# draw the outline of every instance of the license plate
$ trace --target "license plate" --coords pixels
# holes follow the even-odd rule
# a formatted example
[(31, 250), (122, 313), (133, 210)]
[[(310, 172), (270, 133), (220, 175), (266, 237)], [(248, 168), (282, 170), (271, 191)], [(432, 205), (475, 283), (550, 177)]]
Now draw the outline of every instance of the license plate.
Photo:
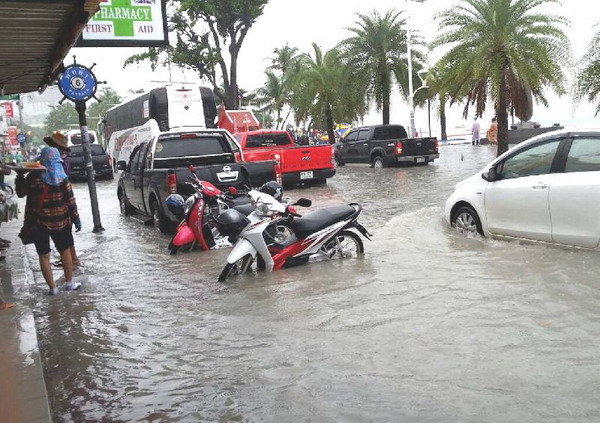
[(426, 158), (424, 157), (417, 157), (416, 159), (416, 163), (424, 163), (426, 160)]
[(312, 179), (313, 177), (313, 171), (308, 171), (304, 172), (300, 172), (300, 179)]

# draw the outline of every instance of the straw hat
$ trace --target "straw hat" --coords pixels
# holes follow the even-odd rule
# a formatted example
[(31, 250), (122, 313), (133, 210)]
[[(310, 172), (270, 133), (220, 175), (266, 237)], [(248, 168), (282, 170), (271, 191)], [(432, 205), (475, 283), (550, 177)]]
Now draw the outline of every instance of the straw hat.
[(47, 144), (52, 147), (58, 147), (59, 149), (68, 150), (68, 144), (65, 135), (58, 131), (54, 131), (51, 137), (44, 137), (43, 141)]

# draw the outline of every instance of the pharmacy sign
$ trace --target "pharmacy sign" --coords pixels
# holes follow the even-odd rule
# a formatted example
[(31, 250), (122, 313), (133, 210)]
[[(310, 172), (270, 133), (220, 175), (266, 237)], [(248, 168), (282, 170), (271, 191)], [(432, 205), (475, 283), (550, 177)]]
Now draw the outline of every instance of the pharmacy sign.
[(165, 0), (103, 0), (100, 4), (100, 9), (93, 16), (86, 25), (77, 46), (122, 46), (126, 47), (153, 46), (160, 46), (168, 44), (167, 36)]

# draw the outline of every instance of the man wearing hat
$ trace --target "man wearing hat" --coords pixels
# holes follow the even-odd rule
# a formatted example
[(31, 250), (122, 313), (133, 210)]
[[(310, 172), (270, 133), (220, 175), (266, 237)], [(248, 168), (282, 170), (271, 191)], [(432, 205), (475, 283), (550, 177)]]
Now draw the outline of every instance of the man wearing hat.
[[(54, 147), (58, 149), (60, 153), (60, 157), (62, 161), (62, 165), (67, 176), (71, 175), (70, 174), (70, 164), (68, 154), (71, 151), (68, 147), (67, 139), (64, 134), (58, 131), (54, 131), (51, 137), (44, 137), (43, 141), (50, 147)], [(79, 260), (76, 253), (74, 245), (71, 249), (72, 260), (74, 267), (80, 264)], [(58, 267), (62, 266), (62, 262), (63, 261), (59, 260), (53, 264)]]

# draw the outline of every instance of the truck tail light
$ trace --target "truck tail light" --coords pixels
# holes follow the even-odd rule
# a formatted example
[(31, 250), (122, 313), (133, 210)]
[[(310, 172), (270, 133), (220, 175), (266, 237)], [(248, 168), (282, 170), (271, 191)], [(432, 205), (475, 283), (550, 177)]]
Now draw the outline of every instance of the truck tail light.
[(332, 167), (336, 167), (336, 165), (335, 150), (333, 146), (331, 148), (331, 164), (334, 166)]
[(435, 139), (434, 142), (435, 152), (437, 153), (439, 150), (438, 151), (439, 147), (439, 143), (437, 139)]
[(396, 154), (398, 155), (402, 155), (403, 153), (403, 143), (401, 142), (397, 142), (396, 145)]
[(108, 159), (108, 166), (111, 167), (112, 167), (112, 158), (109, 154)]
[(168, 176), (167, 179), (167, 191), (171, 194), (177, 193), (177, 176), (174, 170), (169, 170)]
[(282, 184), (281, 167), (281, 157), (279, 154), (275, 154), (274, 157), (275, 165), (274, 165), (276, 177), (276, 181), (280, 184)]

